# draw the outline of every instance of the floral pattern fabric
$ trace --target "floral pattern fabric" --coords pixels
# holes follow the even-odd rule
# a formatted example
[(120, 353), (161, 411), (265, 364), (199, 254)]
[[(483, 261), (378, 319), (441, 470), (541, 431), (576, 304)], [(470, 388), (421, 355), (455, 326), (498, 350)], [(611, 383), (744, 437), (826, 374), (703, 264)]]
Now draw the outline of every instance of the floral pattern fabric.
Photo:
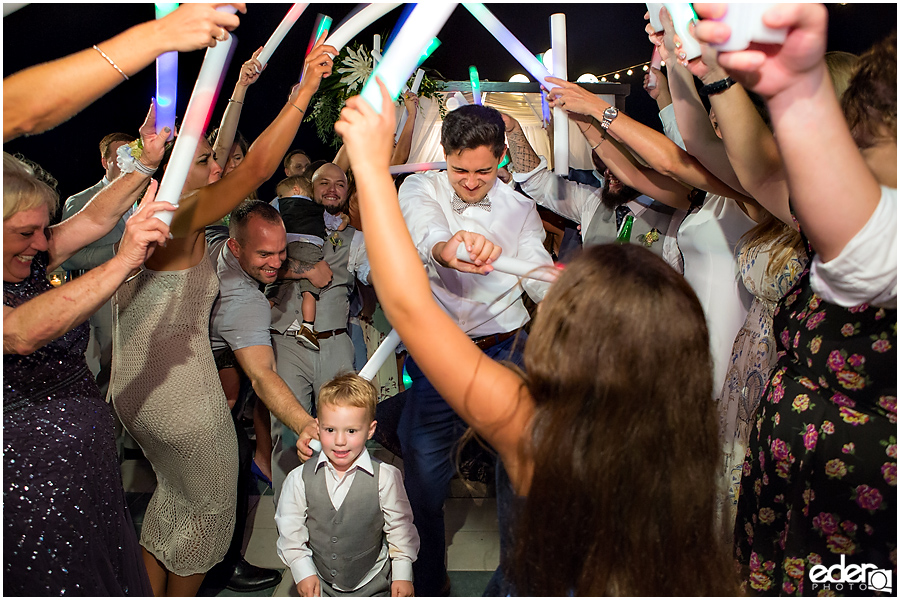
[(761, 402), (746, 455), (735, 527), (736, 556), (747, 571), (748, 592), (775, 595), (860, 594), (859, 589), (841, 591), (814, 589), (808, 575), (814, 564), (830, 567), (845, 560), (848, 565), (868, 563), (892, 571), (896, 583), (897, 494), (896, 489), (896, 397), (897, 363), (896, 310), (863, 305), (847, 309), (824, 301), (811, 290), (808, 268), (788, 295), (780, 303), (773, 318), (778, 360)]
[(716, 400), (720, 423), (720, 436), (724, 451), (724, 466), (722, 474), (723, 491), (717, 503), (730, 529), (734, 523), (745, 453), (759, 403), (776, 361), (775, 338), (772, 332), (773, 315), (778, 302), (795, 284), (807, 262), (806, 252), (793, 253), (782, 269), (772, 274), (768, 268), (772, 256), (771, 245), (748, 247), (744, 244), (738, 258), (743, 284), (754, 297), (746, 319), (734, 342), (731, 359), (722, 391)]

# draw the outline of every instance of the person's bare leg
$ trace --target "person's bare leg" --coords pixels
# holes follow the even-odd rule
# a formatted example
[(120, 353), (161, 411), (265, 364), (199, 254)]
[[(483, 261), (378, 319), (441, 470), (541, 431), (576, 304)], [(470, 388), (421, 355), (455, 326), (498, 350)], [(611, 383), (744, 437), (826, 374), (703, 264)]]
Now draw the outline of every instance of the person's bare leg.
[(229, 410), (233, 409), (237, 401), (240, 390), (240, 378), (238, 370), (233, 367), (228, 367), (218, 371), (220, 379), (228, 404)]
[(263, 402), (258, 398), (256, 398), (254, 408), (254, 430), (256, 438), (256, 448), (254, 457), (254, 461), (262, 473), (271, 481), (272, 473), (271, 460), (273, 445), (271, 433), (270, 412)]
[(316, 313), (316, 300), (312, 293), (304, 291), (302, 292), (301, 309), (301, 314), (303, 322), (310, 323), (315, 323)]
[(206, 573), (199, 573), (188, 576), (180, 576), (173, 574), (169, 575), (166, 595), (170, 597), (195, 597), (200, 588)]
[(154, 595), (155, 597), (166, 596), (166, 591), (167, 581), (169, 573), (161, 563), (148, 551), (142, 547), (142, 555)]

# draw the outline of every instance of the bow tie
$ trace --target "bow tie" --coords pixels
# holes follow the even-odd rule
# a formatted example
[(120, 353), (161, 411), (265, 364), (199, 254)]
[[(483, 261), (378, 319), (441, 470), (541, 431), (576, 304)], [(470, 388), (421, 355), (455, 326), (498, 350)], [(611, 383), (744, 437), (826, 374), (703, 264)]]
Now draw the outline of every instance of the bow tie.
[(481, 200), (475, 203), (468, 203), (463, 201), (455, 192), (451, 200), (451, 206), (455, 213), (461, 216), (468, 207), (478, 207), (488, 212), (491, 212), (491, 203), (489, 197), (487, 196)]
[(335, 231), (339, 229), (342, 224), (342, 219), (337, 215), (333, 215), (325, 211), (324, 216), (324, 220), (325, 226), (328, 231)]

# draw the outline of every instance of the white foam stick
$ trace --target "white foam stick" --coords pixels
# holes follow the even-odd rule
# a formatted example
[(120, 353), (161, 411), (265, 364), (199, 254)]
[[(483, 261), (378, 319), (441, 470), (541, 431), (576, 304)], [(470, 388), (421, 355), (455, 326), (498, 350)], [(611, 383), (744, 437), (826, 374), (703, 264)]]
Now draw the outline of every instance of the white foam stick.
[(656, 89), (658, 81), (656, 75), (653, 71), (653, 69), (660, 70), (662, 62), (658, 47), (654, 46), (651, 58), (649, 75), (647, 87), (650, 89)]
[(278, 26), (270, 37), (257, 59), (264, 67), (275, 51), (299, 17), (304, 11), (309, 3), (295, 3)]
[(689, 32), (690, 23), (696, 18), (696, 14), (689, 3), (664, 3), (673, 21), (675, 32), (679, 37), (682, 43), (682, 50), (685, 52), (687, 61), (701, 56), (701, 48), (699, 43)]
[(309, 439), (309, 446), (313, 453), (317, 453), (321, 452), (322, 448), (321, 442), (316, 439)]
[(650, 23), (654, 32), (659, 33), (664, 31), (664, 28), (660, 19), (659, 14), (663, 6), (663, 3), (646, 3), (648, 10)]
[[(554, 155), (554, 173), (563, 176), (569, 176), (569, 120), (565, 108), (553, 108)], [(567, 81), (567, 58), (566, 19), (565, 14), (561, 13), (552, 14), (550, 19), (551, 33), (552, 65), (552, 72), (554, 76)]]
[[(491, 263), (495, 271), (526, 278), (530, 278), (551, 283), (555, 282), (558, 276), (559, 269), (554, 264), (543, 265), (501, 255), (501, 256)], [(457, 249), (457, 258), (465, 262), (471, 262), (470, 255), (465, 246), (462, 242)]]
[(418, 94), (419, 89), (421, 85), (424, 75), (424, 70), (418, 69), (412, 86), (410, 89), (414, 94)]
[(374, 34), (373, 39), (373, 51), (377, 51), (380, 55), (381, 51), (381, 38), (380, 34)]
[(456, 2), (423, 3), (416, 5), (397, 34), (378, 66), (360, 94), (375, 110), (380, 112), (382, 108), (381, 90), (376, 81), (376, 77), (381, 78), (392, 98), (396, 100), (411, 74), (418, 67), (423, 51), (444, 25), (456, 6)]
[(454, 95), (454, 98), (458, 101), (459, 105), (460, 106), (464, 106), (469, 104), (468, 100), (465, 97), (461, 92), (457, 91)]
[[(189, 102), (179, 134), (176, 138), (172, 153), (156, 197), (156, 201), (164, 201), (177, 206), (198, 145), (205, 128), (210, 111), (217, 95), (221, 76), (226, 66), (230, 50), (234, 42), (234, 37), (229, 33), (227, 39), (217, 43), (215, 47), (208, 48)], [(170, 226), (174, 211), (158, 211), (154, 216)], [(230, 5), (217, 8), (217, 10), (234, 13), (236, 9)]]
[[(373, 68), (372, 72), (374, 72), (375, 67), (377, 67), (378, 63), (382, 60), (383, 56), (382, 56), (381, 52), (373, 49), (371, 53), (373, 61)], [(371, 77), (371, 72), (370, 75)]]
[(378, 19), (400, 5), (402, 3), (373, 3), (368, 5), (351, 17), (336, 30), (329, 35), (323, 44), (333, 46), (339, 54), (343, 47), (364, 29)]
[(548, 90), (555, 86), (545, 80), (550, 74), (540, 61), (518, 40), (512, 34), (482, 3), (464, 3), (463, 5), (504, 47), (532, 76)]
[(368, 381), (372, 380), (380, 369), (395, 352), (401, 341), (400, 336), (393, 328), (390, 333), (384, 339), (359, 373), (360, 377)]
[(433, 162), (411, 163), (400, 165), (393, 165), (389, 167), (390, 174), (394, 175), (398, 174), (431, 170), (445, 170), (448, 164), (444, 161), (440, 161), (438, 162)]

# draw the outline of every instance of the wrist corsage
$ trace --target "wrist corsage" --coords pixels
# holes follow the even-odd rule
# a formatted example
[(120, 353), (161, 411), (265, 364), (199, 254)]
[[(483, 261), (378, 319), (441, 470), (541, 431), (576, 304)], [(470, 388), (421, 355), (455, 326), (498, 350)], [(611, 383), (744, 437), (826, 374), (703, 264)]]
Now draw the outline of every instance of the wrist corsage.
[(153, 175), (157, 169), (149, 167), (139, 160), (143, 153), (143, 146), (141, 140), (139, 139), (119, 147), (117, 151), (117, 164), (122, 173), (130, 173), (136, 170), (141, 173), (149, 177)]
[(638, 241), (646, 247), (650, 248), (654, 242), (658, 241), (660, 237), (659, 232), (657, 228), (652, 228), (648, 233), (638, 236)]

